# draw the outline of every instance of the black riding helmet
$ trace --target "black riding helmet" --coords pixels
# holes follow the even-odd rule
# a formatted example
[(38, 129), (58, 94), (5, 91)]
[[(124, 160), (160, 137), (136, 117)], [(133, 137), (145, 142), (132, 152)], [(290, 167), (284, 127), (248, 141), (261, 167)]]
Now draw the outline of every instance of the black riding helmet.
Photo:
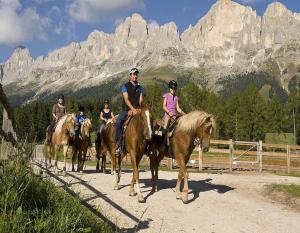
[(64, 95), (62, 94), (60, 95), (59, 95), (58, 99), (60, 99), (64, 100)]
[(108, 104), (109, 106), (109, 100), (107, 98), (104, 102), (104, 104)]
[(178, 86), (176, 81), (175, 80), (171, 80), (168, 85), (169, 88), (175, 90), (177, 90), (177, 86)]
[(79, 106), (78, 110), (80, 111), (78, 112), (84, 112), (84, 110), (85, 110), (83, 106)]
[(129, 75), (134, 74), (139, 74), (139, 70), (136, 68), (132, 68), (129, 73)]

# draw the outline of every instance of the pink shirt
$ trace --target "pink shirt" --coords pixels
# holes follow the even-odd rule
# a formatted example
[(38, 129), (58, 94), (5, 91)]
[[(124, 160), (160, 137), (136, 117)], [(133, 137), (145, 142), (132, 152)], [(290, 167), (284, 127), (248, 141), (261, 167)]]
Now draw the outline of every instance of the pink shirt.
[[(174, 114), (172, 115), (177, 115), (177, 106), (178, 98), (177, 96), (173, 96), (173, 95), (169, 93), (165, 93), (163, 96), (163, 98), (166, 98), (166, 107), (170, 113)], [(167, 115), (167, 113), (164, 114)]]

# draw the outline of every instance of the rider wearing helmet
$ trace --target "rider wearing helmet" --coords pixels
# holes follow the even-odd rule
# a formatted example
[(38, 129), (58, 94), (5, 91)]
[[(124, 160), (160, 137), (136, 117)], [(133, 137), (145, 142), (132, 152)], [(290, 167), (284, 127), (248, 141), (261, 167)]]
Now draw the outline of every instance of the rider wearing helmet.
[(143, 100), (143, 91), (142, 86), (138, 83), (137, 79), (138, 79), (139, 70), (136, 68), (132, 68), (129, 73), (129, 81), (123, 85), (122, 85), (121, 89), (123, 98), (123, 105), (122, 110), (119, 115), (116, 122), (115, 135), (114, 141), (117, 146), (116, 149), (116, 155), (120, 155), (120, 138), (122, 130), (122, 127), (128, 115), (128, 111), (132, 111), (133, 115), (137, 114), (138, 112), (138, 108), (140, 108)]
[(163, 97), (164, 98), (163, 103), (163, 108), (165, 112), (164, 117), (164, 129), (167, 129), (171, 118), (176, 119), (178, 113), (183, 114), (185, 114), (179, 106), (178, 99), (178, 98), (176, 95), (176, 91), (178, 86), (176, 81), (175, 80), (171, 80), (168, 84), (169, 92), (164, 94)]
[(63, 117), (66, 113), (66, 108), (64, 104), (65, 103), (64, 96), (65, 95), (61, 95), (58, 97), (58, 101), (57, 103), (53, 105), (52, 111), (52, 115), (53, 119), (51, 123), (48, 128), (46, 136), (46, 143), (49, 144), (51, 140), (52, 134), (54, 130), (56, 125), (61, 117)]

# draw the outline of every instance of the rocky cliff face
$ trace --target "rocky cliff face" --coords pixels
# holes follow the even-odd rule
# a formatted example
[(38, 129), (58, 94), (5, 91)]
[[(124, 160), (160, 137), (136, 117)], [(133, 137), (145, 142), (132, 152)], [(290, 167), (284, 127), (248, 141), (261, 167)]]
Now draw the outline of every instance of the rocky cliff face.
[(300, 14), (293, 13), (280, 3), (271, 3), (262, 17), (258, 16), (254, 10), (229, 0), (218, 0), (210, 10), (195, 26), (191, 26), (180, 35), (177, 28), (176, 24), (172, 22), (161, 26), (149, 26), (145, 20), (138, 14), (133, 14), (117, 27), (114, 34), (108, 34), (98, 31), (93, 31), (83, 43), (72, 43), (68, 46), (54, 51), (45, 56), (33, 59), (27, 48), (17, 48), (9, 60), (0, 66), (0, 78), (5, 85), (13, 82), (17, 82), (22, 85), (34, 85), (37, 96), (47, 92), (53, 92), (72, 84), (76, 88), (87, 87), (97, 85), (116, 74), (126, 71), (133, 66), (139, 66), (143, 71), (169, 65), (187, 69), (203, 67), (207, 70), (212, 83), (228, 74), (238, 73), (260, 68), (262, 63), (269, 59), (274, 59), (281, 71), (283, 85), (293, 75), (284, 73), (285, 68), (293, 65), (297, 67), (300, 63)]

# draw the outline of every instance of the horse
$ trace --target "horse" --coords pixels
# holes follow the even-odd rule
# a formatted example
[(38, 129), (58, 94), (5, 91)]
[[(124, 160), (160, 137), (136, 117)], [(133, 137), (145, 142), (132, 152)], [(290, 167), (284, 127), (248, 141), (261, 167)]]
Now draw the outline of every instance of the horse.
[[(57, 165), (58, 155), (58, 151), (62, 146), (63, 148), (64, 160), (64, 164), (63, 171), (65, 176), (66, 174), (66, 161), (67, 151), (69, 147), (69, 143), (70, 139), (75, 137), (75, 127), (77, 123), (76, 119), (74, 114), (67, 114), (62, 117), (58, 122), (54, 132), (53, 133), (51, 137), (51, 141), (48, 146), (49, 162), (51, 166), (51, 157), (55, 158), (54, 170), (57, 175), (58, 171), (58, 167)], [(46, 165), (47, 167), (47, 158), (45, 158)]]
[[(115, 132), (115, 128), (112, 122), (113, 121), (110, 121), (97, 132), (95, 143), (96, 153), (96, 159), (97, 161), (96, 166), (96, 170), (105, 173), (106, 169), (106, 159), (107, 155), (110, 155), (111, 159), (111, 173), (113, 176), (116, 172), (116, 164), (115, 147), (114, 140), (113, 140)], [(100, 158), (102, 158), (101, 163), (101, 168), (99, 169)]]
[[(158, 169), (159, 164), (163, 157), (168, 156), (169, 152), (174, 156), (176, 160), (179, 167), (179, 171), (178, 176), (176, 187), (176, 198), (182, 200), (184, 204), (188, 203), (188, 175), (186, 165), (189, 160), (192, 153), (195, 148), (197, 140), (199, 141), (201, 148), (203, 152), (207, 152), (209, 148), (211, 134), (212, 136), (216, 129), (216, 124), (215, 120), (213, 116), (203, 111), (194, 111), (180, 117), (176, 125), (172, 135), (169, 140), (169, 149), (167, 146), (161, 147), (164, 142), (161, 137), (162, 136), (154, 135), (151, 141), (150, 165), (152, 177), (152, 192), (157, 191)], [(184, 186), (183, 191), (181, 194), (180, 186), (183, 178), (184, 180)]]
[[(132, 180), (130, 187), (129, 196), (134, 196), (137, 194), (138, 197), (138, 202), (146, 202), (141, 192), (139, 181), (139, 176), (138, 167), (142, 157), (145, 153), (146, 148), (153, 135), (152, 130), (152, 123), (150, 111), (147, 107), (142, 107), (137, 114), (132, 116), (126, 128), (123, 140), (125, 140), (126, 147), (126, 151), (122, 150), (121, 155), (116, 158), (115, 154), (115, 150), (116, 146), (114, 142), (114, 132), (115, 130), (112, 124), (108, 124), (107, 128), (101, 137), (101, 148), (105, 149), (101, 151), (108, 152), (112, 157), (112, 163), (113, 168), (116, 172), (115, 176), (116, 176), (114, 188), (115, 190), (119, 189), (120, 176), (121, 162), (124, 157), (128, 154), (130, 155), (133, 172)], [(136, 182), (137, 193), (134, 191), (134, 186)], [(118, 168), (116, 171), (116, 161)]]
[(76, 136), (73, 142), (72, 147), (72, 171), (75, 171), (74, 165), (76, 157), (77, 155), (78, 160), (77, 171), (83, 171), (83, 167), (85, 162), (87, 152), (89, 145), (90, 133), (92, 125), (91, 120), (87, 118), (82, 122), (80, 130), (80, 134)]

